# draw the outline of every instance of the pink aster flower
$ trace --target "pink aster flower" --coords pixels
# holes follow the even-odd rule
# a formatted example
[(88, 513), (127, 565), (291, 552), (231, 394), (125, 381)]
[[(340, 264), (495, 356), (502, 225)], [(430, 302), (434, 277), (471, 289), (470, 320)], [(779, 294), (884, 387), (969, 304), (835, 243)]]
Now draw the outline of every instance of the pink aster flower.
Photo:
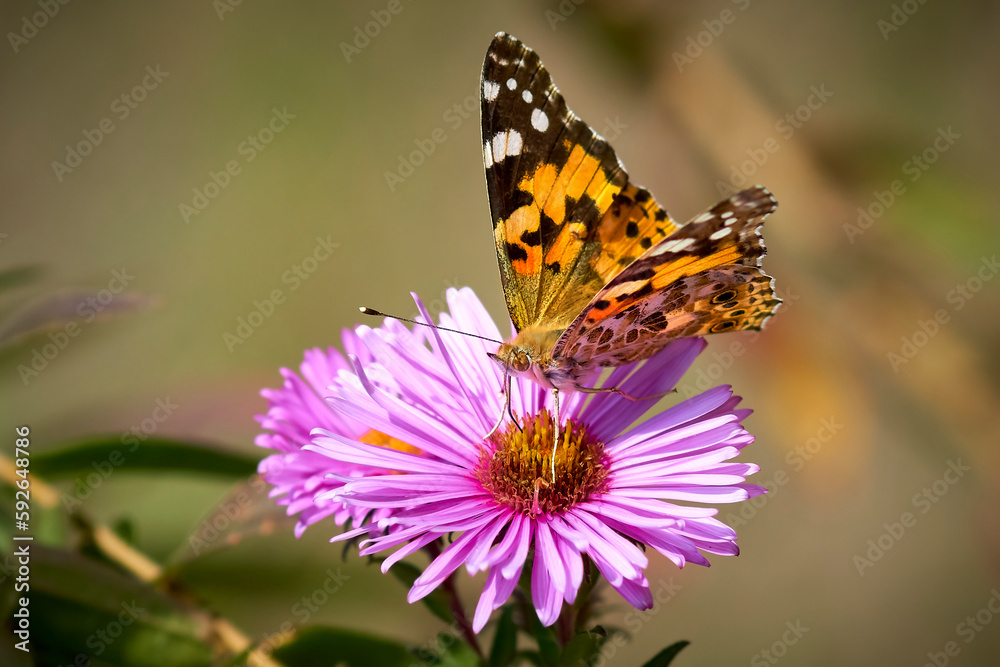
[[(488, 572), (472, 625), (477, 633), (512, 593), (526, 564), (531, 566), (531, 596), (541, 622), (547, 626), (555, 622), (564, 602), (573, 604), (583, 580), (585, 556), (629, 603), (644, 610), (654, 604), (645, 572), (649, 560), (639, 544), (648, 545), (682, 568), (686, 563), (709, 564), (703, 553), (737, 555), (736, 533), (714, 517), (718, 510), (686, 503), (734, 503), (765, 492), (744, 479), (759, 469), (756, 465), (731, 461), (753, 438), (739, 423), (751, 411), (735, 408), (740, 400), (724, 385), (684, 401), (630, 428), (657, 400), (632, 402), (614, 394), (564, 394), (560, 412), (565, 421), (556, 461), (556, 482), (552, 484), (548, 461), (553, 439), (551, 393), (531, 381), (514, 378), (510, 398), (520, 426), (509, 422), (486, 438), (502, 410), (501, 371), (487, 356), (496, 344), (443, 331), (417, 332), (387, 323), (381, 328), (357, 327), (356, 334), (370, 354), (352, 357), (352, 373), (341, 373), (328, 400), (337, 413), (420, 449), (419, 454), (365, 444), (343, 429), (317, 428), (308, 451), (326, 458), (336, 486), (314, 495), (318, 502), (341, 502), (360, 513), (394, 510), (391, 515), (370, 517), (380, 530), (364, 524), (333, 539), (346, 539), (366, 533), (373, 536), (361, 543), (363, 556), (397, 548), (383, 562), (382, 569), (448, 535), (455, 539), (430, 562), (407, 595), (411, 603), (429, 594), (463, 564), (469, 573)], [(605, 382), (637, 397), (670, 391), (706, 344), (702, 339), (680, 339), (648, 361), (615, 369)], [(449, 314), (441, 314), (440, 325), (498, 340), (501, 334), (470, 289), (448, 290)], [(337, 471), (351, 465), (370, 473), (352, 478)], [(386, 391), (376, 379), (392, 376), (397, 392)], [(418, 300), (424, 319), (431, 320)]]
[[(287, 506), (288, 515), (300, 514), (295, 530), (296, 537), (300, 537), (308, 526), (332, 514), (337, 525), (343, 525), (349, 518), (358, 526), (369, 511), (359, 506), (345, 506), (342, 502), (325, 496), (329, 491), (339, 488), (344, 483), (328, 476), (333, 473), (348, 477), (387, 471), (345, 462), (335, 462), (324, 456), (304, 449), (311, 441), (310, 431), (317, 428), (372, 445), (406, 448), (383, 434), (332, 409), (324, 399), (339, 373), (349, 371), (349, 362), (338, 350), (314, 348), (305, 352), (299, 373), (287, 368), (280, 369), (285, 382), (280, 389), (262, 389), (261, 394), (268, 402), (268, 412), (255, 418), (266, 431), (255, 438), (255, 444), (279, 452), (261, 460), (257, 471), (274, 487), (269, 494), (278, 504)], [(343, 346), (349, 355), (370, 364), (373, 358), (352, 330), (342, 331)], [(375, 518), (383, 518), (390, 514), (389, 509), (376, 512)], [(380, 386), (389, 391), (394, 391), (391, 379)], [(395, 321), (390, 327), (403, 328)]]

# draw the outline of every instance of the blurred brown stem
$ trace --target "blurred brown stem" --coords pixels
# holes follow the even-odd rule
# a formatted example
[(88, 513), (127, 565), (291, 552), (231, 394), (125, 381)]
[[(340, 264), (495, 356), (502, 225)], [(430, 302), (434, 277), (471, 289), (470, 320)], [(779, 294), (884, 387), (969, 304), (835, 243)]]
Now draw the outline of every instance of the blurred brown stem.
[[(69, 513), (71, 521), (91, 538), (94, 544), (107, 558), (116, 563), (145, 583), (156, 583), (163, 575), (163, 568), (153, 560), (124, 541), (107, 526), (92, 521), (78, 509)], [(251, 640), (228, 620), (212, 614), (209, 624), (213, 633), (229, 651), (237, 655), (251, 647)], [(31, 490), (41, 506), (46, 509), (51, 509), (58, 505), (59, 491), (32, 473), (31, 478)], [(18, 478), (14, 461), (4, 456), (0, 456), (0, 480), (14, 485)], [(249, 653), (246, 663), (256, 667), (280, 667), (280, 665), (258, 648)]]

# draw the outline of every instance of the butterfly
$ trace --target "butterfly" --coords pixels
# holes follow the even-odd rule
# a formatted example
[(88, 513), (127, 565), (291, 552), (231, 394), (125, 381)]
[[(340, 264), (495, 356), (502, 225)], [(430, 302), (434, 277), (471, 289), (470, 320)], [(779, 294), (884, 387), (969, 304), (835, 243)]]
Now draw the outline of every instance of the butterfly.
[(504, 369), (509, 414), (509, 377), (525, 376), (554, 391), (556, 433), (552, 469), (559, 438), (558, 400), (560, 391), (615, 392), (637, 401), (617, 387), (588, 388), (580, 383), (596, 368), (619, 366), (648, 358), (678, 338), (763, 327), (781, 303), (774, 293), (773, 279), (760, 270), (765, 249), (760, 232), (763, 219), (777, 208), (776, 199), (761, 185), (741, 191), (684, 224), (672, 219), (646, 189), (633, 183), (609, 143), (571, 111), (535, 52), (502, 31), (495, 36), (486, 54), (481, 83), (481, 108), (484, 161), (494, 235), (503, 291), (516, 334), (489, 356)]

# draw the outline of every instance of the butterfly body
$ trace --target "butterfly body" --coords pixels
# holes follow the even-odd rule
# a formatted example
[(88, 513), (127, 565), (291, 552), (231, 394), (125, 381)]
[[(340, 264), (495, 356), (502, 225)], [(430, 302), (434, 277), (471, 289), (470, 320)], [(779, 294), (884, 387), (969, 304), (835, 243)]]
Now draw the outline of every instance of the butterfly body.
[(511, 376), (526, 376), (554, 390), (594, 391), (580, 383), (595, 368), (620, 366), (650, 357), (677, 338), (762, 327), (781, 302), (773, 293), (773, 280), (759, 268), (765, 251), (759, 230), (764, 218), (776, 208), (776, 200), (760, 185), (735, 194), (685, 224), (673, 220), (646, 189), (633, 183), (610, 145), (569, 109), (535, 52), (508, 34), (498, 33), (487, 52), (482, 77), (482, 124), (484, 160), (500, 274), (508, 309), (517, 333), (490, 356)]
[(553, 358), (552, 351), (563, 330), (531, 326), (519, 332), (509, 340), (502, 343), (495, 354), (490, 357), (502, 366), (512, 377), (528, 377), (546, 388), (564, 390), (571, 390), (579, 387), (578, 380), (588, 369), (581, 369), (572, 358)]

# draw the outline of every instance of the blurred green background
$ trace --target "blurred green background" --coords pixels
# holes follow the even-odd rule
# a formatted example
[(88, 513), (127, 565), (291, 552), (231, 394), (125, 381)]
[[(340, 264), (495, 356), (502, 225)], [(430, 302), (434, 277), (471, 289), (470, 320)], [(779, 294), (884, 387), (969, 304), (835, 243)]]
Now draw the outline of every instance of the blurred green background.
[[(183, 3), (68, 3), (27, 39), (23, 19), (41, 10), (35, 1), (13, 0), (0, 8), (7, 45), (0, 62), (2, 80), (0, 269), (38, 265), (42, 274), (4, 293), (4, 312), (20, 312), (70, 290), (116, 289), (115, 271), (134, 277), (109, 305), (114, 317), (73, 317), (81, 331), (36, 375), (23, 373), (48, 336), (21, 336), (0, 353), (5, 423), (30, 424), (38, 451), (85, 434), (124, 432), (151, 416), (159, 399), (177, 405), (155, 434), (204, 440), (253, 456), (260, 388), (280, 386), (279, 366), (297, 367), (306, 347), (339, 344), (340, 329), (357, 323), (359, 304), (411, 316), (411, 289), (437, 312), (449, 286), (472, 286), (497, 319), (506, 318), (489, 228), (478, 121), (479, 75), (486, 47), (497, 30), (510, 31), (538, 52), (576, 113), (610, 138), (634, 180), (650, 188), (675, 218), (687, 219), (721, 199), (727, 187), (763, 182), (781, 203), (766, 225), (766, 264), (787, 304), (760, 336), (715, 336), (680, 391), (731, 383), (755, 412), (746, 425), (759, 439), (743, 455), (763, 467), (754, 480), (776, 488), (754, 508), (722, 507), (721, 517), (738, 529), (743, 555), (680, 571), (654, 554), (649, 580), (680, 588), (608, 663), (637, 665), (670, 640), (690, 639), (678, 665), (758, 664), (791, 622), (809, 628), (781, 659), (788, 664), (922, 665), (952, 641), (960, 649), (949, 665), (993, 665), (1000, 656), (1000, 620), (968, 635), (960, 624), (987, 606), (1000, 582), (1000, 452), (998, 222), (998, 5), (990, 3), (599, 2), (438, 3), (408, 0), (367, 45), (346, 57), (344, 48), (387, 2)], [(427, 642), (444, 626), (405, 602), (404, 587), (327, 542), (335, 526), (320, 523), (296, 541), (289, 525), (262, 521), (266, 531), (188, 560), (180, 576), (210, 605), (254, 638), (302, 620), (292, 609), (338, 567), (351, 578), (309, 619)], [(128, 473), (128, 461), (82, 507), (98, 521), (132, 520), (139, 549), (166, 561), (233, 488), (213, 476)], [(275, 288), (287, 297), (244, 342), (224, 339)], [(385, 177), (439, 127), (446, 139), (392, 189)], [(296, 289), (283, 276), (314, 251), (320, 237), (338, 245)], [(86, 133), (101, 140), (70, 172), (54, 167)], [(242, 143), (267, 126), (278, 109), (285, 127), (258, 151)], [(206, 185), (234, 159), (241, 170), (216, 192)], [(146, 80), (146, 92), (131, 108), (118, 98)], [(889, 530), (906, 511), (915, 518), (897, 539)], [(624, 601), (607, 624), (624, 623)]]

